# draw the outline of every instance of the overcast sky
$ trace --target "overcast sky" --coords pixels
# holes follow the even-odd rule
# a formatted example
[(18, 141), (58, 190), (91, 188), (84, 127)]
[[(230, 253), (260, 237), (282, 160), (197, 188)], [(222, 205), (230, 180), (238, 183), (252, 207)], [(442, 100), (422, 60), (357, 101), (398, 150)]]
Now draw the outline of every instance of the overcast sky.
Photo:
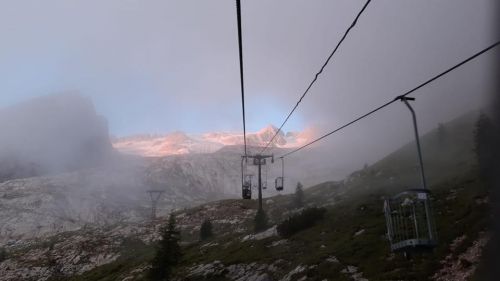
[[(92, 98), (99, 113), (108, 118), (111, 134), (121, 136), (139, 133), (161, 133), (178, 130), (194, 133), (223, 130), (228, 131), (241, 131), (241, 106), (240, 101), (235, 0), (152, 0), (148, 1), (130, 0), (32, 0), (0, 1), (0, 107), (5, 107), (35, 96), (71, 91), (76, 91)], [(373, 0), (368, 8), (288, 124), (285, 131), (315, 127), (318, 134), (329, 130), (413, 87), (499, 39), (493, 24), (495, 0)], [(243, 34), (248, 130), (256, 130), (270, 123), (279, 125), (313, 77), (365, 1), (345, 0), (242, 0)], [(418, 92), (415, 106), (424, 131), (467, 110), (480, 107), (491, 89), (493, 57), (495, 50)], [(382, 142), (384, 137), (408, 140), (413, 136), (404, 130), (410, 121), (407, 109), (397, 104), (350, 131), (345, 143), (367, 138)], [(386, 129), (386, 134), (375, 134)]]

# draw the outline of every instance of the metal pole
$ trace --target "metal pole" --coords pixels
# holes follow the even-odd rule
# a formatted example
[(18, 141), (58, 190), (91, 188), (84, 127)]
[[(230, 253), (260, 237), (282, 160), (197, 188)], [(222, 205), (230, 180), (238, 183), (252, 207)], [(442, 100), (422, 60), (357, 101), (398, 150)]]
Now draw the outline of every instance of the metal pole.
[(413, 121), (415, 135), (418, 154), (419, 163), (420, 167), (421, 177), (422, 184), (424, 189), (427, 189), (427, 187), (425, 175), (423, 162), (420, 143), (416, 117), (416, 115), (413, 109), (407, 100), (412, 100), (415, 98), (411, 98), (401, 97), (401, 100), (404, 102), (411, 112)]
[(241, 184), (243, 188), (244, 180), (244, 168), (243, 164), (244, 158), (242, 155), (241, 164)]
[[(413, 109), (407, 100), (414, 100), (415, 98), (406, 97), (402, 96), (400, 98), (410, 110), (412, 115), (413, 122), (415, 135), (418, 154), (420, 168), (422, 185), (424, 189), (428, 190), (426, 181), (424, 168), (422, 155), (421, 150), (421, 145), (420, 145), (418, 129), (416, 115)], [(434, 234), (432, 230), (432, 226), (429, 218), (430, 210), (427, 200), (424, 200), (424, 207), (425, 209), (429, 238), (434, 241)]]
[(284, 187), (284, 159), (285, 158), (281, 157), (282, 165), (282, 182), (283, 180), (282, 184)]
[(258, 159), (258, 194), (259, 206), (259, 210), (262, 211), (262, 186), (261, 173), (261, 169), (262, 161), (260, 155), (257, 155), (256, 159)]

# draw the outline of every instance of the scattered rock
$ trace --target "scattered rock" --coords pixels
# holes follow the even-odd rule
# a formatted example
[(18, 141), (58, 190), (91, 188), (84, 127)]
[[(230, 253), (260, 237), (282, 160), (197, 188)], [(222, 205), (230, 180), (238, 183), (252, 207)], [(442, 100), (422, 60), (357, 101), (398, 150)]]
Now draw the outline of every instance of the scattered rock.
[(283, 277), (280, 281), (291, 281), (293, 276), (297, 274), (301, 273), (306, 270), (306, 266), (299, 265)]
[(328, 262), (335, 263), (339, 263), (339, 260), (334, 256), (330, 256), (325, 260)]
[(358, 231), (354, 234), (354, 237), (358, 236), (364, 233), (365, 231), (365, 229), (362, 229)]
[(246, 236), (242, 238), (242, 242), (250, 240), (260, 240), (275, 236), (279, 235), (278, 234), (277, 231), (277, 227), (275, 224), (274, 226), (262, 232), (255, 234), (246, 235)]
[(487, 244), (491, 237), (490, 233), (481, 232), (478, 239), (467, 249), (462, 253), (457, 256), (453, 251), (454, 251), (462, 244), (466, 237), (465, 235), (456, 238), (450, 245), (451, 254), (446, 257), (441, 263), (443, 267), (431, 277), (431, 280), (440, 281), (454, 280), (457, 281), (467, 281), (474, 274), (480, 259), (484, 246)]
[(269, 247), (267, 248), (271, 247), (275, 247), (281, 245), (287, 244), (288, 242), (288, 240), (284, 239), (276, 241), (266, 247)]

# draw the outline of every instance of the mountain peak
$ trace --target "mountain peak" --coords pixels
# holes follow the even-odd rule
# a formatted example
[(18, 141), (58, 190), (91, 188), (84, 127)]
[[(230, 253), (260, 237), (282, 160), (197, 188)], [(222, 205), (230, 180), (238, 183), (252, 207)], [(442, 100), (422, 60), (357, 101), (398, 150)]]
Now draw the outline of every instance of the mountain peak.
[(275, 126), (271, 124), (268, 125), (258, 131), (259, 133), (264, 132), (271, 132), (276, 133), (278, 130), (279, 129)]
[[(162, 156), (191, 153), (211, 153), (216, 151), (225, 146), (243, 145), (243, 133), (219, 132), (210, 132), (199, 135), (193, 135), (187, 134), (181, 131), (176, 131), (163, 135), (137, 139), (132, 137), (115, 139), (113, 143), (114, 147), (120, 151), (131, 154), (135, 154), (145, 156)], [(270, 124), (256, 132), (247, 132), (246, 137), (247, 145), (258, 147), (265, 146), (273, 139), (272, 147), (294, 147), (302, 143), (304, 139), (301, 132), (288, 134), (281, 131), (274, 137), (278, 129), (275, 125)]]

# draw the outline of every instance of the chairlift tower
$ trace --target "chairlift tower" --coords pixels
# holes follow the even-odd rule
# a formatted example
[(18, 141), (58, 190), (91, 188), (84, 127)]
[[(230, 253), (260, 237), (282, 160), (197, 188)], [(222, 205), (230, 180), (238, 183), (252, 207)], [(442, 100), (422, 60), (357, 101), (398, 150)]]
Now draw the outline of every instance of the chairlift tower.
[(257, 166), (258, 166), (258, 194), (259, 210), (262, 210), (262, 165), (266, 165), (266, 159), (271, 157), (271, 161), (274, 162), (274, 157), (273, 155), (269, 155), (255, 154), (256, 155), (251, 155), (241, 156), (243, 157), (242, 161), (247, 159), (249, 158), (253, 159), (253, 164)]
[(157, 204), (158, 203), (161, 196), (164, 192), (164, 190), (154, 189), (147, 190), (148, 195), (149, 194), (151, 202), (151, 219), (153, 220), (156, 218)]

